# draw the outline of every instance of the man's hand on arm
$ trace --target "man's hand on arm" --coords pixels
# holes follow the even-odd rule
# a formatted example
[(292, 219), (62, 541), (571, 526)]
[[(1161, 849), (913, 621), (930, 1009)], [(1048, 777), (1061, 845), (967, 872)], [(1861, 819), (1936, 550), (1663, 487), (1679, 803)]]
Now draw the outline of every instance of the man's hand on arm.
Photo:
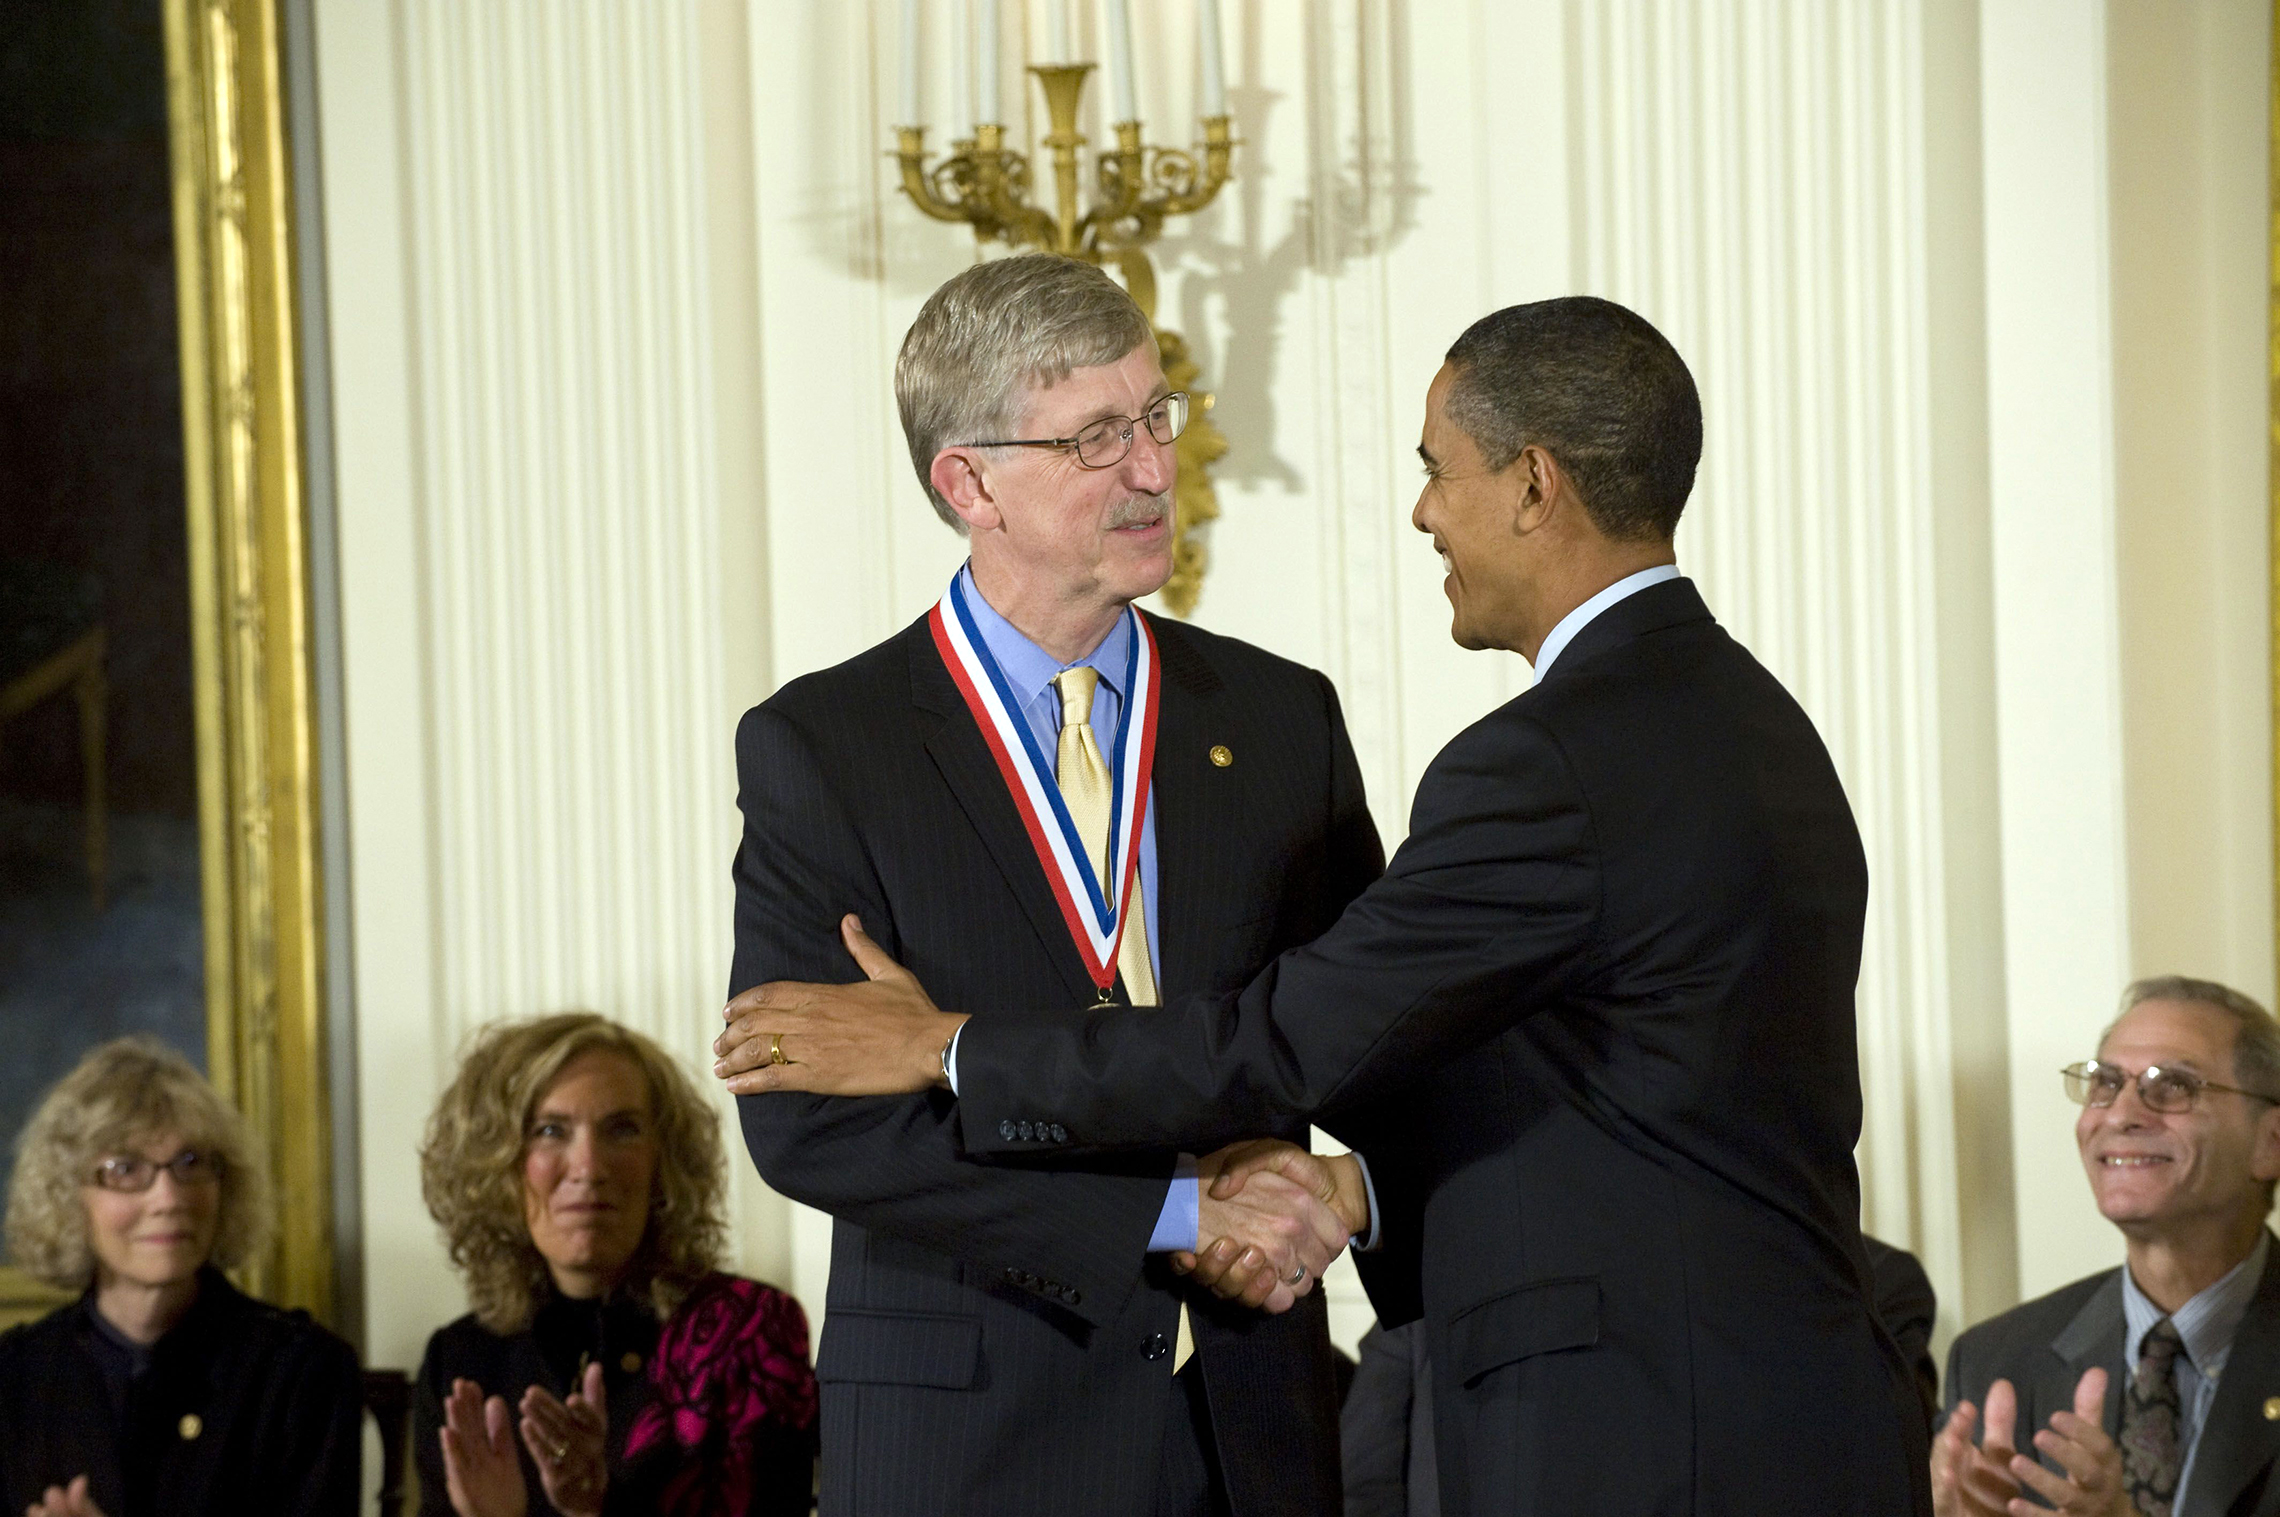
[(1360, 1165), (1353, 1155), (1319, 1156), (1281, 1140), (1254, 1140), (1225, 1148), (1201, 1161), (1197, 1174), (1204, 1187), (1199, 1206), (1199, 1249), (1194, 1255), (1175, 1254), (1174, 1265), (1222, 1297), (1275, 1313), (1286, 1309), (1311, 1288), (1351, 1238), (1369, 1228), (1369, 1207)]
[(867, 979), (846, 986), (774, 981), (737, 994), (723, 1012), (728, 1025), (715, 1042), (715, 1072), (735, 1095), (790, 1090), (836, 1095), (883, 1095), (915, 1092), (943, 1083), (942, 1052), (966, 1017), (938, 1009), (918, 981), (865, 935), (858, 917), (842, 918), (841, 939)]

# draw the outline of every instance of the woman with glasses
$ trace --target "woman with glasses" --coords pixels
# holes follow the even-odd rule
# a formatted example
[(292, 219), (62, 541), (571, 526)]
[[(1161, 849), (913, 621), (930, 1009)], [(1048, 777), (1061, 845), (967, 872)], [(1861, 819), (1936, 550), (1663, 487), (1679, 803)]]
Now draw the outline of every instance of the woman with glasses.
[(68, 1517), (243, 1513), (349, 1514), (360, 1499), (361, 1382), (353, 1350), (299, 1312), (286, 1312), (242, 1295), (221, 1273), (259, 1252), (269, 1230), (268, 1188), (242, 1121), (183, 1057), (146, 1037), (99, 1045), (44, 1098), (19, 1140), (4, 1224), (11, 1263), (80, 1299), (0, 1337), (0, 1513)]

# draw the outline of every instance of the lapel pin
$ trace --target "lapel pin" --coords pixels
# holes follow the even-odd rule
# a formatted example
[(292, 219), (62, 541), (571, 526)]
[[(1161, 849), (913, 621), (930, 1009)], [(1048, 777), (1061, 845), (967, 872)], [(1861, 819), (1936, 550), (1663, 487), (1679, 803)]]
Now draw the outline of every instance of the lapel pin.
[(1209, 759), (1214, 766), (1223, 768), (1231, 766), (1233, 757), (1230, 749), (1224, 745), (1213, 745), (1209, 751)]
[(2267, 1421), (2280, 1421), (2280, 1396), (2266, 1398), (2263, 1404), (2263, 1415)]
[(201, 1435), (203, 1426), (201, 1417), (195, 1413), (186, 1413), (180, 1419), (178, 1425), (179, 1436), (185, 1441), (194, 1441)]

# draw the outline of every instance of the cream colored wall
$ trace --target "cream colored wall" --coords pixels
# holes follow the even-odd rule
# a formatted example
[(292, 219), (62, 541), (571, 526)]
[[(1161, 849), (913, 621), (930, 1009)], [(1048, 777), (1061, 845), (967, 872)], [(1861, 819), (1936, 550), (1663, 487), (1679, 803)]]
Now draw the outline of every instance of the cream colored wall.
[[(1632, 302), (1672, 333), (1704, 387), (1709, 443), (1680, 553), (1721, 616), (1798, 692), (1829, 738), (1859, 815), (1875, 881), (1861, 996), (1866, 1221), (1923, 1254), (1943, 1297), (1943, 1333), (2112, 1257), (2112, 1237), (2084, 1200), (2055, 1082), (2130, 972), (2178, 964), (2272, 990), (2260, 439), (2261, 224), (2263, 35), (2249, 0), (2223, 0), (2167, 36), (2167, 6), (2014, 0), (1640, 7), (1561, 0), (1373, 0), (1305, 7), (1227, 5), (1238, 177), (1216, 207), (1166, 230), (1161, 317), (1190, 336), (1230, 441), (1199, 621), (1326, 669), (1340, 685), (1382, 831), (1397, 841), (1417, 775), (1457, 727), (1528, 684), (1524, 664), (1451, 646), (1436, 560), (1407, 527), (1422, 390), (1457, 331), (1495, 306), (1580, 289)], [(341, 503), (369, 1324), (379, 1361), (405, 1363), (459, 1299), (419, 1203), (411, 1145), (461, 1037), (485, 1018), (583, 1000), (636, 1020), (696, 1059), (724, 987), (733, 716), (783, 680), (868, 647), (924, 610), (960, 558), (912, 479), (892, 410), (891, 355), (924, 294), (976, 256), (966, 234), (919, 217), (888, 178), (898, 5), (744, 0), (572, 11), (530, 1), (318, 0)], [(821, 1309), (828, 1223), (767, 1195), (739, 1162), (741, 1258)], [(1160, 137), (1193, 110), (1184, 34), (1142, 47), (1142, 111)], [(1357, 1336), (1367, 1311), (1348, 1274), (1332, 1284), (1338, 1334)]]
[[(765, 625), (750, 613), (757, 441), (749, 426), (756, 382), (749, 158), (734, 150), (748, 115), (739, 9), (343, 1), (316, 11), (339, 468), (343, 626), (369, 1345), (375, 1363), (407, 1365), (463, 1300), (420, 1202), (415, 1147), (425, 1116), (471, 1031), (497, 1018), (592, 1006), (645, 1030), (701, 1071), (725, 989), (734, 781), (727, 740), (736, 712), (767, 679)], [(786, 1273), (784, 1211), (739, 1164), (738, 1239), (746, 1268)]]
[(2123, 1), (2082, 6), (1988, 0), (1982, 7), (1990, 426), (2003, 902), (2020, 1292), (2032, 1296), (2119, 1258), (2119, 1238), (2091, 1207), (2070, 1140), (2073, 1115), (2053, 1072), (2092, 1049), (2122, 983), (2138, 975), (2176, 970), (2228, 980), (2269, 1001), (2273, 988), (2267, 500), (2264, 491), (2265, 150), (2269, 9), (2251, 0), (2181, 7)]
[(2270, 1003), (2274, 986), (2272, 799), (2265, 306), (2270, 252), (2266, 219), (2270, 5), (2253, 0), (2179, 7), (2154, 0), (2112, 0), (2108, 23), (2109, 83), (2117, 523), (2133, 974), (2180, 970), (2230, 982)]

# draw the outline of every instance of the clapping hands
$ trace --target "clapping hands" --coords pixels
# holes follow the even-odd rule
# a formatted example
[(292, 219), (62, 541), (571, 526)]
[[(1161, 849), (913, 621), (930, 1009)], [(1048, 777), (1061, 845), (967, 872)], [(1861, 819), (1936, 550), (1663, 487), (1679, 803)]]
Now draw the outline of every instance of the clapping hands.
[[(2031, 1517), (2052, 1509), (2076, 1517), (2135, 1517), (2124, 1480), (2119, 1448), (2103, 1429), (2102, 1414), (2107, 1385), (2107, 1370), (2093, 1367), (2078, 1381), (2072, 1409), (2054, 1413), (2047, 1429), (2034, 1433), (2033, 1446), (2060, 1465), (2063, 1476), (2016, 1450), (2016, 1393), (2009, 1381), (1999, 1379), (1990, 1386), (1986, 1398), (1984, 1435), (1976, 1447), (1971, 1439), (1980, 1412), (1968, 1401), (1960, 1402), (1932, 1444), (1931, 1469), (1935, 1517)], [(2021, 1485), (2041, 1495), (2048, 1506), (2024, 1498)]]
[(44, 1491), (40, 1500), (27, 1507), (25, 1517), (104, 1517), (104, 1513), (90, 1495), (88, 1476), (80, 1475), (65, 1486), (50, 1486)]
[[(588, 1364), (578, 1389), (564, 1402), (536, 1384), (527, 1389), (520, 1404), (519, 1433), (537, 1469), (548, 1500), (564, 1517), (599, 1517), (607, 1485), (606, 1442), (607, 1418), (601, 1366)], [(480, 1387), (467, 1380), (455, 1380), (444, 1406), (444, 1427), (440, 1430), (448, 1496), (458, 1517), (525, 1517), (528, 1494), (509, 1428), (510, 1414), (503, 1396), (484, 1398)]]

